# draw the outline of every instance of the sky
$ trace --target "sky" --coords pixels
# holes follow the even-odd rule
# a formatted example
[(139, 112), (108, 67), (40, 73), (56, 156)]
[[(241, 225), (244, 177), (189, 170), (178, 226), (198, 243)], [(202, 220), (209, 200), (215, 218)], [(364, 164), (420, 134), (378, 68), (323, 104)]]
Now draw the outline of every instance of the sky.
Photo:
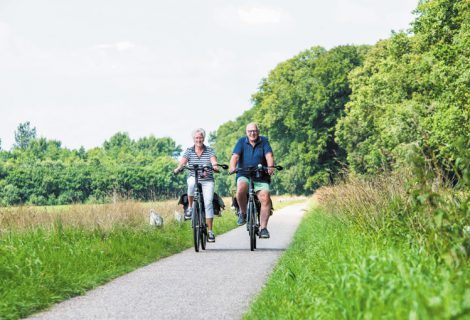
[(116, 132), (126, 132), (135, 140), (145, 136), (170, 137), (184, 148), (192, 144), (191, 131), (202, 126), (209, 134), (227, 121), (234, 120), (252, 106), (251, 97), (257, 90), (261, 80), (278, 64), (314, 46), (321, 46), (327, 49), (346, 44), (374, 44), (381, 39), (389, 38), (392, 31), (407, 30), (414, 17), (412, 11), (417, 7), (418, 0), (273, 0), (269, 1), (187, 0), (174, 1), (152, 0), (0, 0), (0, 137), (2, 150), (9, 150), (14, 142), (14, 132), (20, 123), (28, 121), (36, 128), (38, 136), (61, 141), (64, 147), (75, 149), (83, 145), (87, 149), (100, 146)]

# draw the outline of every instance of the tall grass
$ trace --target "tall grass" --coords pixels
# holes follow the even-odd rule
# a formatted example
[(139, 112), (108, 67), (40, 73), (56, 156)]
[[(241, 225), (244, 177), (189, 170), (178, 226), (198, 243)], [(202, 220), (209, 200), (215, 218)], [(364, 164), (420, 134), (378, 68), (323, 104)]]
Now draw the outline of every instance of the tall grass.
[(460, 188), (453, 188), (441, 180), (435, 179), (423, 182), (407, 172), (403, 172), (371, 178), (367, 180), (352, 178), (342, 183), (332, 187), (325, 187), (318, 190), (315, 195), (319, 202), (321, 208), (328, 212), (336, 215), (347, 223), (352, 223), (361, 228), (364, 232), (387, 233), (390, 238), (406, 238), (412, 244), (424, 247), (452, 263), (467, 263), (470, 256), (470, 212), (469, 208), (470, 190), (467, 186)]
[(379, 234), (364, 233), (362, 229), (347, 223), (337, 217), (316, 208), (308, 213), (296, 234), (292, 245), (282, 257), (259, 296), (251, 306), (244, 318), (249, 319), (465, 319), (470, 315), (470, 269), (468, 265), (453, 268), (436, 260), (432, 253), (427, 252), (416, 246), (410, 246), (406, 240), (390, 239)]
[(389, 176), (376, 177), (369, 180), (354, 178), (334, 186), (322, 188), (313, 196), (319, 206), (308, 214), (295, 237), (293, 245), (282, 258), (261, 294), (246, 315), (246, 319), (268, 319), (272, 318), (303, 319), (462, 319), (470, 317), (470, 270), (469, 255), (470, 241), (468, 202), (469, 188), (452, 188), (438, 181), (439, 188), (424, 185), (412, 176), (403, 173)]
[(378, 176), (373, 179), (367, 180), (356, 178), (349, 179), (331, 187), (325, 187), (321, 188), (315, 193), (314, 198), (318, 201), (318, 205), (322, 208), (342, 219), (343, 221), (352, 220), (360, 227), (367, 229), (380, 230), (387, 224), (387, 220), (395, 213), (390, 211), (390, 206), (396, 203), (406, 203), (407, 195), (405, 187), (407, 179), (405, 175), (395, 175), (393, 176)]
[(32, 206), (24, 206), (0, 208), (0, 232), (4, 232), (8, 230), (30, 230), (40, 226), (47, 229), (59, 222), (64, 226), (75, 227), (109, 229), (118, 224), (129, 226), (136, 226), (145, 224), (148, 220), (149, 210), (152, 209), (158, 213), (167, 221), (173, 219), (175, 211), (182, 211), (181, 206), (177, 206), (177, 201), (172, 200), (157, 202), (150, 202), (146, 203), (133, 201), (127, 201), (110, 204), (78, 204), (62, 206), (48, 206), (44, 207)]

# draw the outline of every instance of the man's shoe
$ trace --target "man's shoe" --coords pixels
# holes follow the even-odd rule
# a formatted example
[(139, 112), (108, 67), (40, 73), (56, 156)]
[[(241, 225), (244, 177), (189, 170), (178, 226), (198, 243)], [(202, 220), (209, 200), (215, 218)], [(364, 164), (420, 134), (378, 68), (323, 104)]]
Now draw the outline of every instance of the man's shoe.
[(239, 213), (237, 223), (237, 225), (241, 226), (245, 224), (245, 216), (243, 214)]
[(185, 212), (184, 215), (184, 219), (187, 220), (191, 220), (192, 216), (192, 208), (188, 208)]
[(260, 230), (259, 237), (265, 239), (271, 238), (270, 237), (270, 235), (267, 229), (268, 228), (264, 228)]
[(208, 232), (208, 237), (207, 241), (210, 242), (215, 242), (215, 236), (213, 232), (211, 231)]

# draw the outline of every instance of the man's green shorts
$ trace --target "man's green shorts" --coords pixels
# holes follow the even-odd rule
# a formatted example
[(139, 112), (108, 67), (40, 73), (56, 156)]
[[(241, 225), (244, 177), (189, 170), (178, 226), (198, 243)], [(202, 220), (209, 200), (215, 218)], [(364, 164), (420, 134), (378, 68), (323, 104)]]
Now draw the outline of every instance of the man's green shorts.
[[(270, 184), (265, 182), (256, 182), (255, 180), (254, 184), (254, 188), (255, 192), (257, 192), (261, 190), (265, 190), (269, 192), (270, 192)], [(245, 177), (241, 176), (237, 178), (237, 185), (241, 182), (248, 184), (249, 184), (249, 179)]]

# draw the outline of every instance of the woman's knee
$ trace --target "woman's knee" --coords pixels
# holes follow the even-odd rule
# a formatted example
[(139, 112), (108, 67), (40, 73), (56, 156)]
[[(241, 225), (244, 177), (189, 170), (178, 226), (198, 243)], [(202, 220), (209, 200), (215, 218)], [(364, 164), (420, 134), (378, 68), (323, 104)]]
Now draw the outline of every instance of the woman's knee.
[(195, 185), (195, 181), (194, 177), (189, 177), (187, 180), (187, 184), (188, 188), (187, 192), (189, 196), (193, 196), (194, 194)]

